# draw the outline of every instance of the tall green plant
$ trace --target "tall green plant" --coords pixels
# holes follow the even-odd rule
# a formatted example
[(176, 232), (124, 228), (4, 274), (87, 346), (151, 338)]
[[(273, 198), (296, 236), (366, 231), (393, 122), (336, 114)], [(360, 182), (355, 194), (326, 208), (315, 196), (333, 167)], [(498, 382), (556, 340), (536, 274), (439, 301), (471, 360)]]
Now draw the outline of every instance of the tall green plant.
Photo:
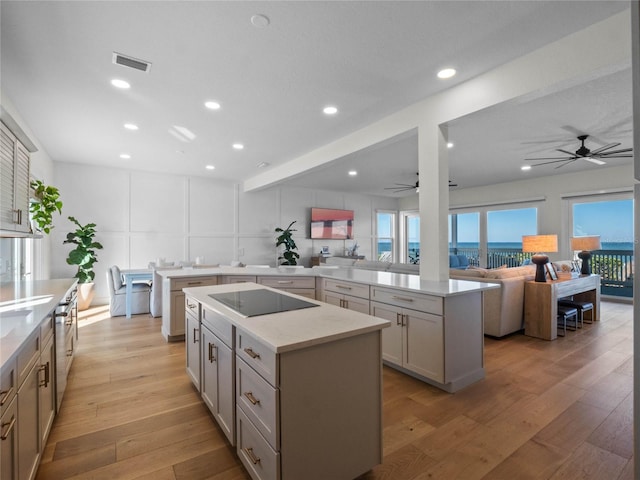
[(78, 227), (74, 232), (69, 232), (66, 239), (63, 244), (71, 243), (77, 246), (70, 251), (66, 260), (69, 265), (77, 265), (78, 269), (75, 276), (79, 283), (88, 283), (93, 281), (95, 277), (95, 273), (92, 268), (97, 261), (96, 250), (104, 247), (94, 240), (96, 223), (90, 223), (82, 226), (74, 217), (70, 216), (67, 218)]
[(284, 260), (280, 265), (297, 265), (297, 259), (301, 256), (295, 251), (297, 247), (292, 237), (293, 233), (297, 230), (291, 228), (296, 221), (292, 221), (286, 229), (283, 229), (279, 227), (275, 229), (275, 232), (280, 234), (276, 239), (276, 249), (281, 245), (284, 245), (285, 250), (282, 255), (278, 257), (278, 260)]
[(59, 197), (59, 190), (53, 186), (48, 186), (39, 180), (32, 180), (30, 185), (34, 192), (34, 197), (30, 202), (30, 212), (38, 230), (43, 232), (49, 234), (53, 226), (53, 213), (58, 211), (60, 214), (63, 204)]

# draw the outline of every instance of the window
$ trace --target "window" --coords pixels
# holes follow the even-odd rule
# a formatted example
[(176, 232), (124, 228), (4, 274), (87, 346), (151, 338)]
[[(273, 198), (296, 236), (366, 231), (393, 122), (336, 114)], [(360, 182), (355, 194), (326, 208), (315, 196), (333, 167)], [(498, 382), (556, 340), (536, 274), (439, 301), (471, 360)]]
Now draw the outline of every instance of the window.
[(579, 236), (600, 235), (601, 249), (591, 253), (590, 263), (591, 271), (601, 276), (601, 294), (622, 297), (633, 297), (634, 245), (634, 227), (633, 200), (630, 195), (595, 196), (592, 201), (583, 196), (570, 202), (571, 228), (571, 236)]
[(470, 265), (479, 266), (480, 246), (479, 238), (480, 230), (480, 212), (453, 214), (449, 215), (449, 249), (450, 253), (458, 255), (466, 255)]
[(395, 261), (395, 242), (396, 220), (396, 213), (389, 211), (376, 211), (376, 257), (378, 261), (384, 261), (391, 262)]
[(537, 235), (537, 208), (525, 208), (523, 209), (500, 210), (487, 212), (487, 264), (488, 268), (495, 268), (505, 265), (509, 267), (519, 266), (523, 262), (522, 249), (522, 235)]

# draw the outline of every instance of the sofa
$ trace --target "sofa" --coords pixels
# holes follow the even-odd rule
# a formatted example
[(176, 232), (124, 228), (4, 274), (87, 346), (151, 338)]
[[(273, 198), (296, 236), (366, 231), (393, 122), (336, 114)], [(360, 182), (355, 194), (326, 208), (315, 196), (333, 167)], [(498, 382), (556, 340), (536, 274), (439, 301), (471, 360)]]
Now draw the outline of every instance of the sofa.
[(501, 337), (520, 330), (524, 329), (524, 282), (535, 278), (535, 264), (517, 267), (490, 269), (477, 268), (459, 269), (450, 269), (449, 278), (454, 279), (486, 282), (500, 284), (501, 288), (483, 292), (484, 334), (495, 337)]

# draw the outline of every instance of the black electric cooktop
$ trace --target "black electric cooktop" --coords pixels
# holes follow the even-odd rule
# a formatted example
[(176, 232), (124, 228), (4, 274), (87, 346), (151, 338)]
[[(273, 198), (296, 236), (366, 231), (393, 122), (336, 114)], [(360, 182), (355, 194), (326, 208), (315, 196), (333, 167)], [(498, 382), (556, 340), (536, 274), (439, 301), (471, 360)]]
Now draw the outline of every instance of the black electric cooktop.
[(317, 307), (319, 305), (269, 290), (263, 289), (257, 289), (251, 290), (223, 293), (209, 294), (209, 297), (221, 303), (244, 316), (249, 317), (289, 311), (313, 307)]

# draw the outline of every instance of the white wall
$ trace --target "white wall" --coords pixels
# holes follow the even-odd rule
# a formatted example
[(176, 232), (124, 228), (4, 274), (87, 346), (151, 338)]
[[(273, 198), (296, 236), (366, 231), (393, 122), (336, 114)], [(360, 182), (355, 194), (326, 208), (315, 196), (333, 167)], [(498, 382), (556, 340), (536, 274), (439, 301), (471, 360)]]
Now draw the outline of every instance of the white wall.
[(149, 262), (161, 256), (168, 261), (194, 260), (196, 256), (204, 256), (206, 263), (228, 264), (234, 259), (247, 264), (276, 264), (275, 227), (287, 227), (291, 221), (296, 220), (294, 239), (297, 243), (302, 265), (309, 266), (311, 256), (318, 253), (322, 245), (328, 245), (333, 254), (343, 254), (345, 247), (350, 247), (354, 241), (309, 240), (310, 207), (353, 209), (355, 237), (360, 246), (359, 253), (372, 258), (376, 209), (397, 209), (397, 199), (298, 188), (275, 187), (255, 192), (242, 192), (238, 184), (198, 177), (184, 177), (57, 162), (55, 166), (54, 184), (60, 189), (64, 215), (56, 224), (51, 236), (53, 248), (52, 277), (66, 277), (75, 275), (75, 268), (66, 264), (66, 258), (71, 246), (63, 244), (66, 233), (75, 227), (66, 217), (73, 216), (82, 224), (93, 222), (97, 225), (97, 239), (105, 248), (99, 251), (96, 269), (96, 304), (109, 302), (104, 272), (112, 265), (119, 265), (122, 269), (146, 267)]

